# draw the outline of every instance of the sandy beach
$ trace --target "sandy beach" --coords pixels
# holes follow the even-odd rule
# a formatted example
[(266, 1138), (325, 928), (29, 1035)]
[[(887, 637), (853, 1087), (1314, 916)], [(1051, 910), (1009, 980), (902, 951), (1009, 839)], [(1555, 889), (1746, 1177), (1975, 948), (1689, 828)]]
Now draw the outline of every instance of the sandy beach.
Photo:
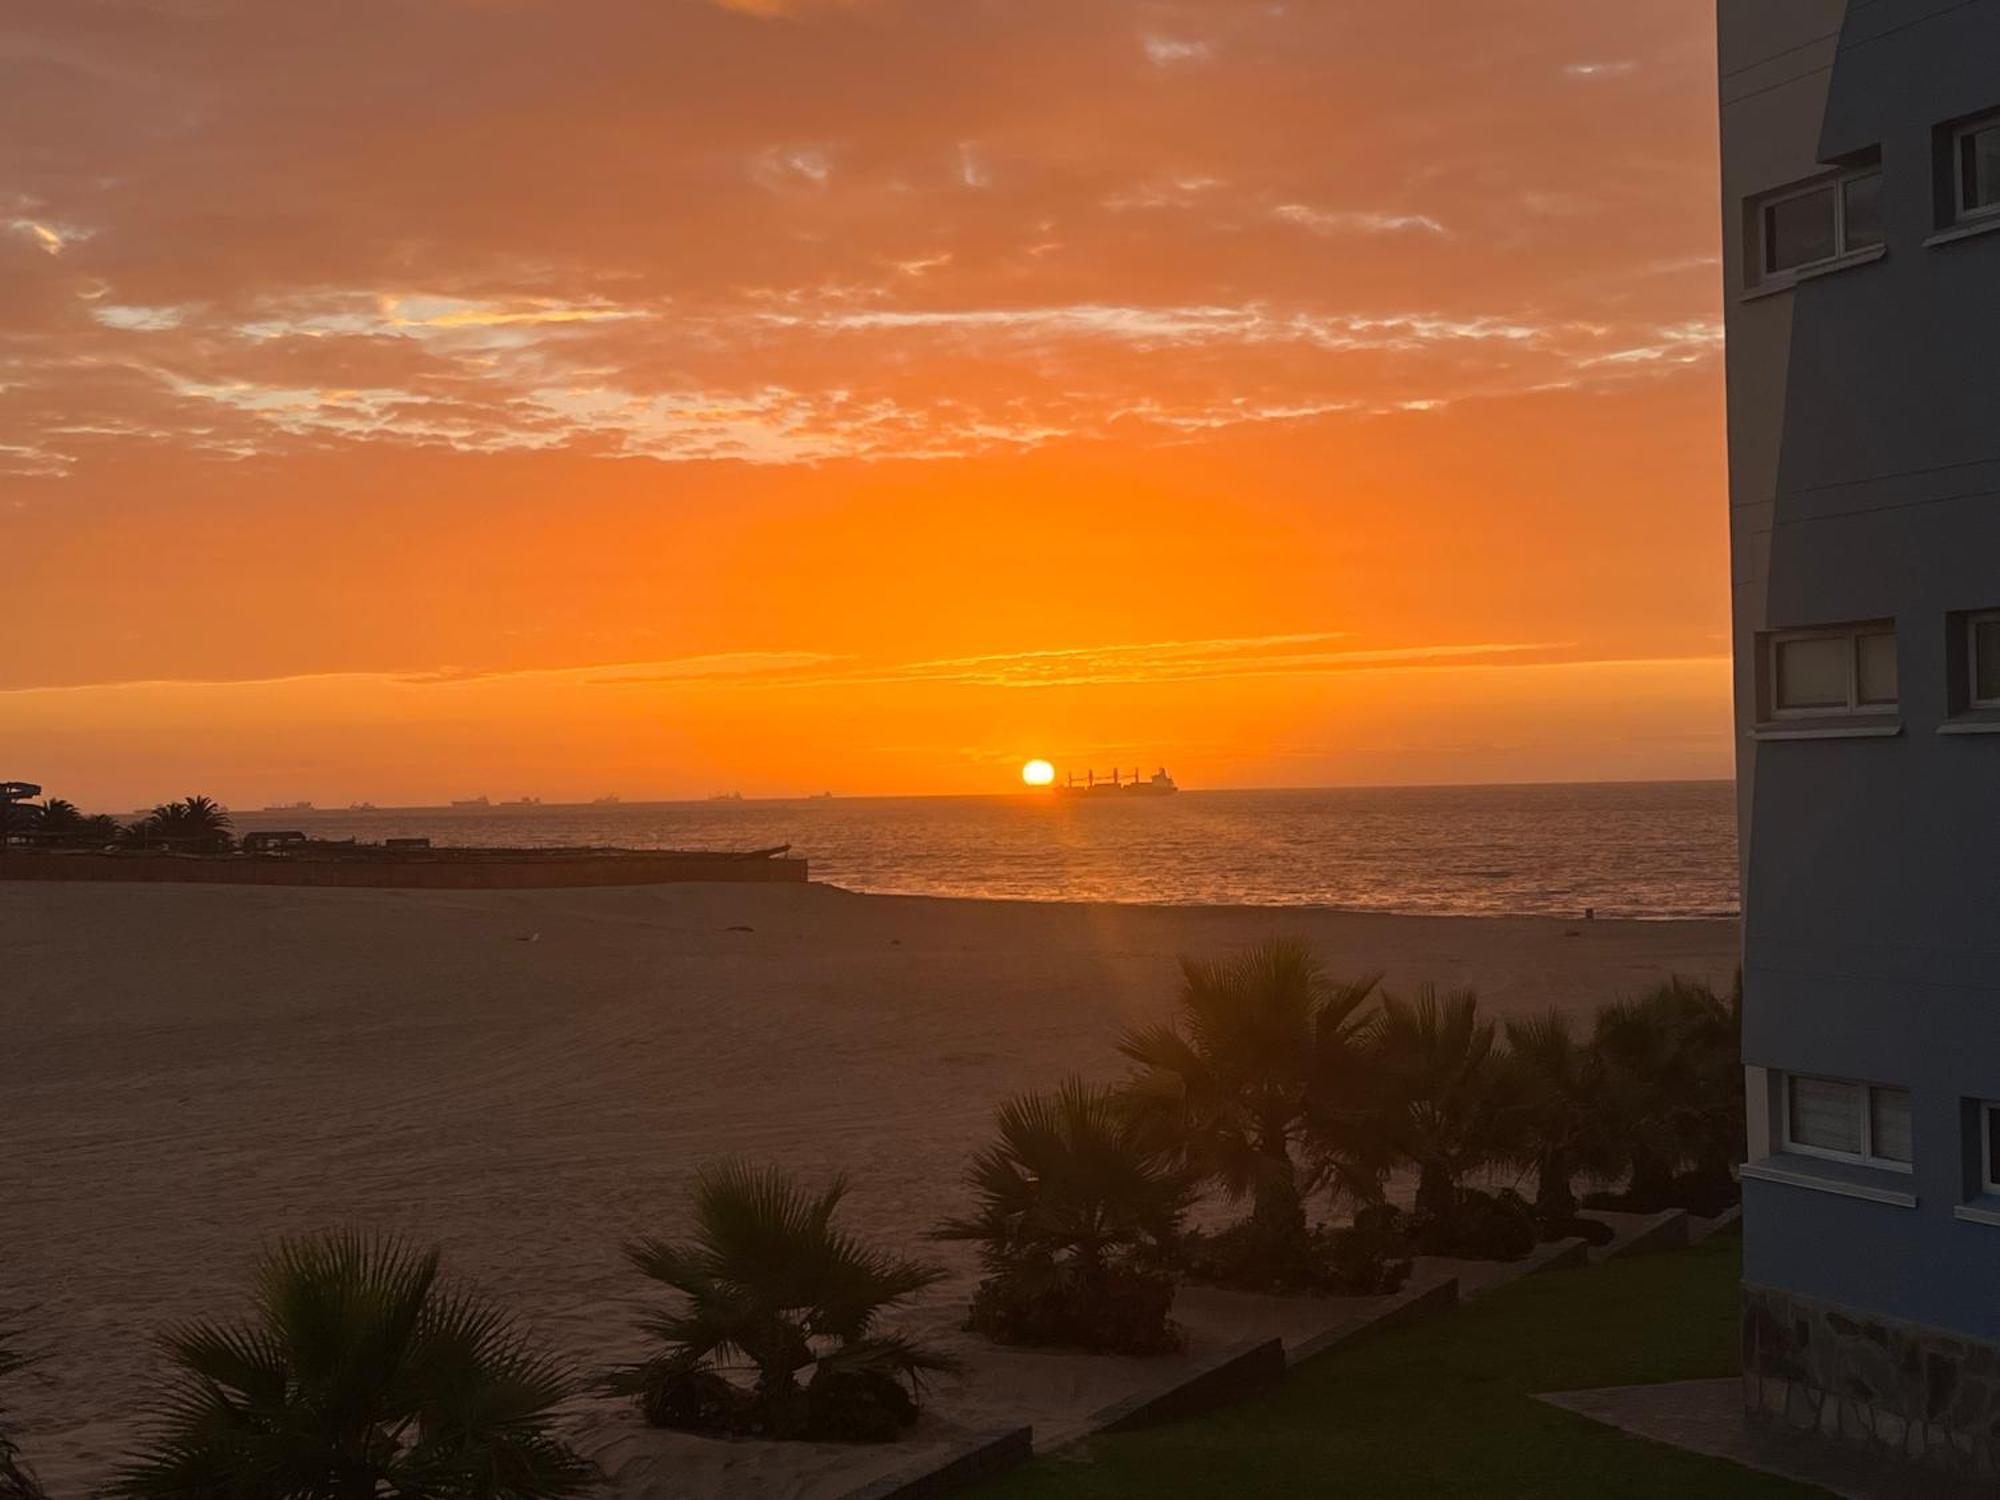
[[(539, 892), (338, 891), (0, 884), (0, 1303), (50, 1356), (16, 1395), (25, 1448), (59, 1499), (85, 1494), (116, 1462), (159, 1365), (148, 1336), (181, 1317), (235, 1313), (256, 1246), (271, 1235), (343, 1224), (393, 1230), (444, 1246), (448, 1265), (504, 1299), (570, 1359), (593, 1369), (633, 1353), (629, 1323), (646, 1296), (616, 1250), (633, 1233), (677, 1231), (683, 1190), (698, 1164), (727, 1152), (773, 1160), (813, 1177), (849, 1171), (853, 1229), (940, 1258), (957, 1271), (908, 1321), (949, 1335), (973, 1277), (966, 1249), (923, 1247), (922, 1232), (961, 1201), (957, 1178), (1001, 1097), (1070, 1072), (1112, 1075), (1120, 1026), (1158, 1016), (1173, 1000), (1177, 954), (1214, 955), (1279, 932), (1307, 937), (1337, 974), (1386, 970), (1389, 985), (1471, 983), (1499, 1016), (1555, 1006), (1583, 1013), (1676, 971), (1725, 984), (1736, 962), (1736, 924), (1397, 917), (1308, 910), (1041, 905), (859, 896), (831, 888), (687, 886)], [(588, 1408), (575, 1420), (621, 1476), (613, 1493), (815, 1495), (866, 1470), (840, 1453), (658, 1437), (619, 1409)], [(926, 1435), (1012, 1421), (1021, 1384), (1046, 1385), (1048, 1365), (1010, 1379), (946, 1383)]]

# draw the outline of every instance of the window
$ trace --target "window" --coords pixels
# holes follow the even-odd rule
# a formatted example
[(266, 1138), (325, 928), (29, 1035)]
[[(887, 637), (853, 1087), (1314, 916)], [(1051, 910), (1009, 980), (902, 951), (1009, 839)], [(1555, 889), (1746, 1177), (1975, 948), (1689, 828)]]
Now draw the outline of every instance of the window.
[(1987, 1101), (1979, 1106), (1979, 1121), (1982, 1156), (1981, 1191), (1990, 1194), (2000, 1194), (2000, 1105)]
[(1969, 706), (1976, 708), (2000, 708), (2000, 611), (1971, 615), (1967, 620), (1967, 633)]
[(1953, 163), (1956, 186), (1956, 216), (1962, 220), (2000, 213), (2000, 119), (1990, 118), (1959, 128), (1953, 139)]
[(1866, 170), (1827, 178), (1764, 198), (1757, 203), (1759, 280), (1786, 279), (1797, 273), (1832, 264), (1884, 245), (1881, 205), (1882, 174), (1878, 166)]
[(1784, 1138), (1786, 1150), (1900, 1171), (1909, 1171), (1913, 1162), (1910, 1095), (1907, 1089), (1816, 1077), (1786, 1075)]
[(1769, 707), (1772, 717), (1892, 712), (1898, 704), (1897, 640), (1893, 625), (1874, 624), (1775, 634), (1770, 638)]

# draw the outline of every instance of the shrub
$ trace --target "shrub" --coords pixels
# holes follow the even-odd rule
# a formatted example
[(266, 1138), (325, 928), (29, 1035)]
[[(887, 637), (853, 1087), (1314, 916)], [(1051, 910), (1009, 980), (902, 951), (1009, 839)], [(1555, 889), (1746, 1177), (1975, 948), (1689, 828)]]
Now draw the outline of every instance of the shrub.
[(1021, 1095), (999, 1108), (997, 1141), (976, 1155), (966, 1177), (980, 1200), (974, 1216), (946, 1221), (933, 1234), (938, 1239), (976, 1242), (987, 1275), (975, 1294), (968, 1326), (999, 1342), (1074, 1347), (1106, 1352), (1153, 1353), (1181, 1347), (1181, 1334), (1168, 1318), (1174, 1291), (1165, 1271), (1191, 1196), (1190, 1177), (1169, 1148), (1148, 1142), (1145, 1124), (1109, 1092), (1071, 1079), (1052, 1092)]
[(1531, 1253), (1541, 1237), (1531, 1207), (1510, 1188), (1493, 1194), (1459, 1187), (1449, 1212), (1439, 1213), (1421, 1209), (1410, 1217), (1409, 1241), (1423, 1254), (1466, 1259), (1517, 1260)]
[(504, 1315), (471, 1294), (440, 1286), (438, 1251), (416, 1252), (397, 1241), (333, 1235), (281, 1242), (260, 1263), (255, 1317), (242, 1325), (190, 1324), (170, 1332), (163, 1342), (182, 1375), (163, 1403), (153, 1446), (127, 1469), (110, 1493), (133, 1500), (255, 1496), (262, 1500), (348, 1500), (357, 1495), (453, 1500), (548, 1500), (582, 1493), (596, 1478), (594, 1467), (551, 1435), (550, 1413), (571, 1389), (562, 1369), (529, 1347)]
[(1399, 1291), (1412, 1267), (1402, 1227), (1393, 1207), (1362, 1210), (1354, 1226), (1334, 1228), (1320, 1226), (1283, 1241), (1275, 1241), (1243, 1223), (1212, 1235), (1189, 1234), (1184, 1249), (1184, 1265), (1188, 1279), (1229, 1289), (1277, 1295), (1375, 1295)]
[(1142, 1355), (1169, 1352), (1185, 1346), (1185, 1335), (1170, 1318), (1176, 1288), (1169, 1274), (1116, 1266), (1086, 1280), (1077, 1275), (1058, 1275), (1046, 1279), (1004, 1274), (986, 1278), (975, 1293), (967, 1326), (1000, 1344), (1073, 1347), (1090, 1352)]
[[(642, 1274), (679, 1294), (679, 1305), (640, 1323), (661, 1351), (649, 1360), (612, 1372), (604, 1388), (634, 1398), (648, 1422), (685, 1430), (831, 1440), (882, 1441), (915, 1419), (917, 1382), (924, 1372), (952, 1369), (952, 1362), (904, 1338), (876, 1333), (880, 1314), (941, 1279), (942, 1270), (866, 1248), (833, 1222), (847, 1187), (840, 1177), (814, 1195), (781, 1171), (727, 1160), (700, 1173), (694, 1191), (695, 1234), (684, 1244), (649, 1238), (627, 1246), (626, 1256)], [(755, 1380), (745, 1391), (726, 1378), (732, 1358)], [(800, 1371), (812, 1369), (811, 1384), (800, 1386)]]

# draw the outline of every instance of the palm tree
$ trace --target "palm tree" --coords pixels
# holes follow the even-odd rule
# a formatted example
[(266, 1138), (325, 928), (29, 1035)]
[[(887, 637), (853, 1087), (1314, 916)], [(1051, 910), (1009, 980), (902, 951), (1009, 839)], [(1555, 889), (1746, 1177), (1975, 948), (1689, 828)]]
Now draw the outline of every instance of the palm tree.
[(127, 1468), (110, 1493), (128, 1500), (552, 1500), (581, 1493), (596, 1479), (593, 1467), (550, 1432), (550, 1413), (572, 1388), (560, 1366), (532, 1349), (505, 1315), (476, 1296), (440, 1285), (438, 1251), (416, 1252), (398, 1241), (337, 1234), (282, 1242), (266, 1253), (258, 1270), (255, 1317), (242, 1324), (192, 1323), (171, 1331), (162, 1342), (182, 1374), (163, 1402), (151, 1448)]
[(1508, 1072), (1511, 1076), (1506, 1105), (1516, 1158), (1537, 1171), (1536, 1218), (1544, 1223), (1574, 1220), (1577, 1206), (1571, 1183), (1579, 1172), (1600, 1174), (1614, 1169), (1616, 1150), (1602, 1060), (1594, 1049), (1577, 1041), (1568, 1015), (1552, 1010), (1542, 1017), (1506, 1022)]
[(1142, 1125), (1111, 1091), (1072, 1078), (1053, 1091), (1020, 1095), (998, 1110), (998, 1141), (976, 1154), (966, 1179), (980, 1198), (975, 1216), (948, 1220), (933, 1233), (940, 1240), (977, 1241), (988, 1278), (975, 1297), (972, 1326), (1007, 1342), (1064, 1343), (1137, 1354), (1172, 1348), (1180, 1342), (1167, 1316), (1174, 1295), (1171, 1280), (1160, 1271), (1173, 1248), (1192, 1197), (1191, 1181), (1171, 1153), (1146, 1140)]
[[(20, 1459), (18, 1448), (5, 1425), (5, 1407), (0, 1405), (0, 1500), (47, 1500), (33, 1474)], [(15, 1347), (16, 1332), (0, 1328), (0, 1380), (18, 1372), (34, 1361)]]
[(1603, 1058), (1614, 1103), (1621, 1161), (1628, 1174), (1627, 1202), (1642, 1210), (1669, 1206), (1680, 1196), (1674, 1178), (1689, 1164), (1705, 1184), (1725, 1183), (1744, 1148), (1740, 1047), (1741, 979), (1728, 998), (1717, 995), (1709, 986), (1677, 976), (1645, 995), (1607, 1007), (1600, 1012), (1593, 1044)]
[(51, 798), (46, 801), (42, 809), (39, 824), (40, 829), (44, 834), (67, 835), (78, 831), (84, 826), (84, 819), (73, 803), (61, 798)]
[(146, 842), (153, 842), (196, 852), (226, 852), (233, 844), (230, 815), (220, 804), (205, 796), (192, 795), (180, 801), (157, 806), (147, 818), (132, 829)]
[[(662, 1347), (650, 1360), (613, 1372), (606, 1388), (635, 1397), (655, 1425), (706, 1425), (775, 1435), (886, 1438), (915, 1417), (914, 1397), (922, 1373), (953, 1368), (952, 1362), (905, 1338), (876, 1331), (880, 1314), (941, 1280), (943, 1270), (867, 1248), (833, 1223), (848, 1186), (839, 1176), (818, 1193), (809, 1193), (784, 1171), (727, 1159), (700, 1172), (693, 1193), (695, 1236), (682, 1244), (649, 1237), (626, 1246), (626, 1257), (644, 1276), (680, 1294), (677, 1308), (647, 1317), (639, 1326)], [(739, 1359), (755, 1371), (755, 1392), (737, 1409), (722, 1376)], [(801, 1386), (800, 1371), (813, 1369), (811, 1386)]]
[(1411, 1001), (1387, 994), (1366, 1039), (1373, 1080), (1384, 1110), (1383, 1126), (1396, 1153), (1419, 1167), (1416, 1210), (1447, 1222), (1457, 1211), (1460, 1184), (1466, 1175), (1501, 1156), (1501, 1075), (1494, 1022), (1479, 1019), (1476, 993), (1466, 989), (1441, 998), (1433, 985), (1424, 985)]
[(83, 819), (78, 831), (77, 842), (100, 846), (113, 843), (120, 836), (121, 828), (116, 819), (110, 815), (101, 813), (87, 816)]
[(1270, 1244), (1296, 1240), (1305, 1234), (1304, 1199), (1318, 1187), (1366, 1200), (1379, 1191), (1380, 1173), (1372, 1156), (1327, 1127), (1342, 1110), (1358, 1074), (1358, 1045), (1366, 1020), (1363, 1009), (1379, 982), (1379, 975), (1342, 985), (1329, 982), (1308, 945), (1278, 938), (1222, 962), (1182, 961), (1183, 987), (1175, 1020), (1126, 1032), (1119, 1050), (1138, 1067), (1121, 1096), (1155, 1140), (1171, 1147), (1197, 1177), (1218, 1181), (1233, 1200), (1252, 1198), (1251, 1224)]

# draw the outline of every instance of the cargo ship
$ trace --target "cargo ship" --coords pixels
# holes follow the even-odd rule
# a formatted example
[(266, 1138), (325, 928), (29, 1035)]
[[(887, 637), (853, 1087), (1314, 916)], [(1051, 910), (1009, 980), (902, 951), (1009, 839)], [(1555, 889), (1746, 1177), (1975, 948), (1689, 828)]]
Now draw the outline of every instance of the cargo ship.
[(1080, 782), (1072, 772), (1056, 790), (1060, 795), (1086, 797), (1155, 797), (1175, 794), (1180, 788), (1163, 767), (1156, 770), (1150, 778), (1142, 779), (1140, 770), (1136, 767), (1129, 778), (1124, 776), (1121, 769), (1115, 768), (1109, 779), (1097, 778), (1094, 771), (1088, 771)]

